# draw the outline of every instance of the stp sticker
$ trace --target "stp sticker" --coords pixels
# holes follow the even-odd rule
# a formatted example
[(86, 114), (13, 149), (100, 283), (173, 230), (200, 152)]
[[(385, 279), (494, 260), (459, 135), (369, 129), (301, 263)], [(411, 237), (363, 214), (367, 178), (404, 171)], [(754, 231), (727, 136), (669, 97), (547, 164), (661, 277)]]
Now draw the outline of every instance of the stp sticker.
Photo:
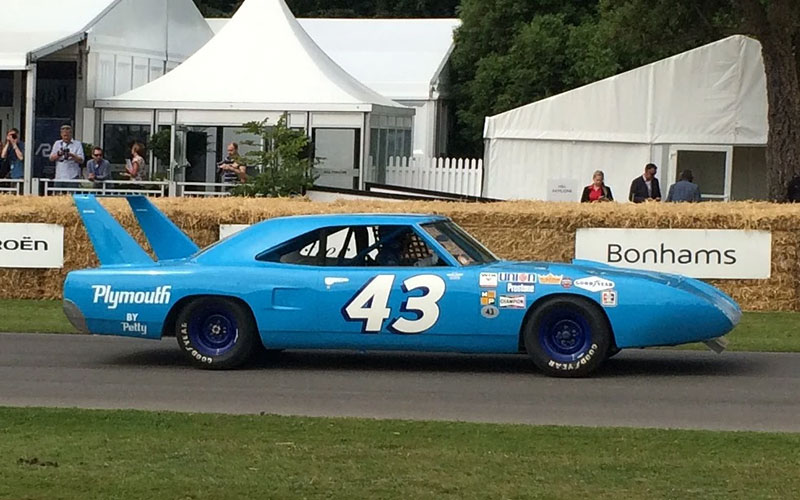
[(601, 278), (597, 276), (582, 278), (574, 281), (574, 286), (591, 292), (599, 292), (605, 290), (613, 289), (616, 285), (613, 281)]
[(479, 276), (479, 286), (489, 288), (496, 288), (498, 283), (498, 273), (492, 273), (482, 272)]
[(617, 291), (613, 290), (604, 290), (601, 295), (601, 302), (604, 307), (616, 307), (618, 302), (618, 296)]
[(570, 278), (566, 277), (561, 280), (561, 286), (566, 289), (567, 289), (571, 288), (573, 284), (573, 280)]

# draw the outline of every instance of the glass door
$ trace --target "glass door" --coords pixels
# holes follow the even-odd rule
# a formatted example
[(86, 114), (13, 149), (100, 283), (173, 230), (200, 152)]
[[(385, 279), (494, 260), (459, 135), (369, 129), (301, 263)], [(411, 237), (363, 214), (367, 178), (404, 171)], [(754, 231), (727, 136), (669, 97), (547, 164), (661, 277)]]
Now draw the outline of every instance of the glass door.
[[(671, 145), (670, 150), (670, 168), (669, 185), (673, 184), (679, 180), (682, 172), (690, 169), (694, 178), (693, 182), (699, 186), (703, 201), (730, 201), (731, 190), (733, 146), (697, 145)], [(669, 186), (664, 191), (665, 196)]]

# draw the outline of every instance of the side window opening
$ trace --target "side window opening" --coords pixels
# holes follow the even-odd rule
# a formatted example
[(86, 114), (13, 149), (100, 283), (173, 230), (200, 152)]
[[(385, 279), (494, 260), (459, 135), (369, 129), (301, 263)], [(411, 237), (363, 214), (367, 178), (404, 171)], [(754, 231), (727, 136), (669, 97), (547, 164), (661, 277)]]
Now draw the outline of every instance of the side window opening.
[(420, 267), (447, 266), (446, 262), (440, 258), (410, 226), (400, 225), (378, 225), (374, 226), (337, 226), (318, 229), (294, 238), (279, 246), (259, 254), (256, 259), (261, 261), (325, 267), (373, 267), (377, 266), (392, 267)]

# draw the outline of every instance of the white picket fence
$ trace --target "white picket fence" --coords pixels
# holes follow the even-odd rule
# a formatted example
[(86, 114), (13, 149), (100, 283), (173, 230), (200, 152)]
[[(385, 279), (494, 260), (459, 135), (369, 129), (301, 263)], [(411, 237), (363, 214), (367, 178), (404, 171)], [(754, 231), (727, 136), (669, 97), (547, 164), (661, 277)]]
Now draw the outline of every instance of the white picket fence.
[(390, 157), (385, 172), (385, 176), (383, 180), (378, 166), (372, 166), (367, 177), (367, 181), (383, 183), (389, 185), (406, 187), (471, 196), (481, 196), (483, 165), (483, 159), (428, 158), (422, 157)]

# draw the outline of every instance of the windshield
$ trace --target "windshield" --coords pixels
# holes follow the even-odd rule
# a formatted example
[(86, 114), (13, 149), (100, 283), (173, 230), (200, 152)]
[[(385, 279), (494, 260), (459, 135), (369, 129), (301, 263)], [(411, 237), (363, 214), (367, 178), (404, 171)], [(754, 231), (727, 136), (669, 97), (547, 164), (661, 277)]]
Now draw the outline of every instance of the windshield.
[(465, 231), (461, 228), (451, 221), (440, 221), (432, 223), (423, 224), (422, 228), (440, 244), (462, 265), (467, 266), (491, 263), (495, 262), (499, 259)]

